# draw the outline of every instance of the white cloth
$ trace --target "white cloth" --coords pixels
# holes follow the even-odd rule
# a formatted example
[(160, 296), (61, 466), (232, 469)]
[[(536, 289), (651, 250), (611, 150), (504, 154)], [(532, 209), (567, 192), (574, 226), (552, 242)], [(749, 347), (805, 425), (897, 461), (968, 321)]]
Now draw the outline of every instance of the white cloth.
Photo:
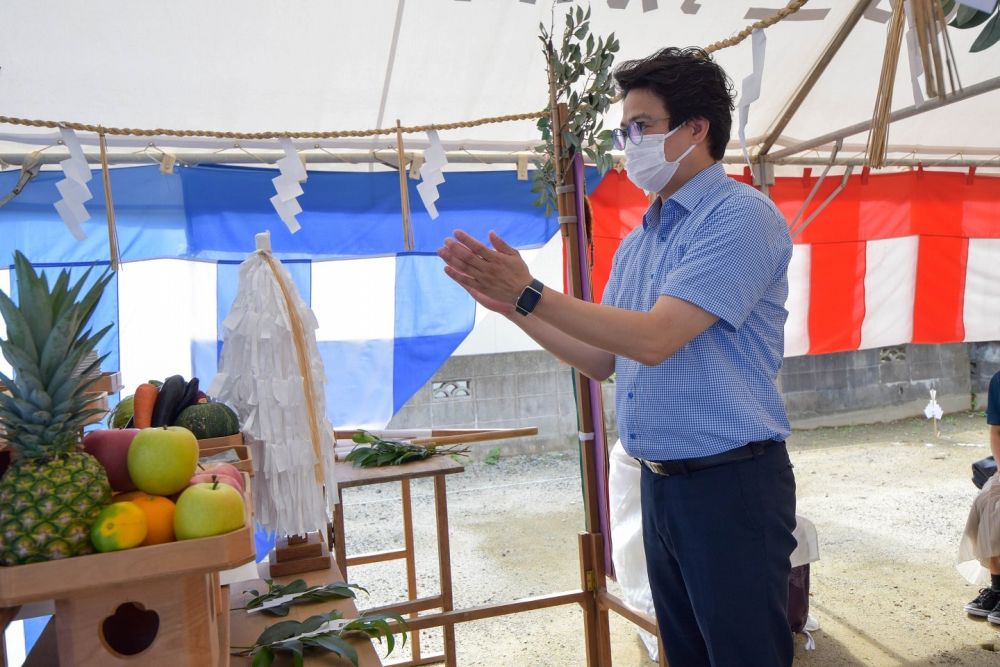
[(993, 474), (986, 482), (972, 504), (964, 531), (959, 544), (957, 569), (966, 580), (977, 585), (988, 585), (991, 580), (987, 562), (990, 558), (1000, 556), (1000, 485), (997, 474)]

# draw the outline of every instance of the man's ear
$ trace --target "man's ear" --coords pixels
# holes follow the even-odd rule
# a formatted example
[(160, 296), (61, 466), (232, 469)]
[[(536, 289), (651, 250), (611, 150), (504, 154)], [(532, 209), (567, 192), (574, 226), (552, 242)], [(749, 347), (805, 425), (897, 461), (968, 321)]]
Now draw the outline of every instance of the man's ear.
[(696, 117), (688, 120), (687, 123), (692, 133), (692, 141), (695, 143), (699, 143), (707, 139), (710, 127), (710, 122), (706, 119), (702, 117)]

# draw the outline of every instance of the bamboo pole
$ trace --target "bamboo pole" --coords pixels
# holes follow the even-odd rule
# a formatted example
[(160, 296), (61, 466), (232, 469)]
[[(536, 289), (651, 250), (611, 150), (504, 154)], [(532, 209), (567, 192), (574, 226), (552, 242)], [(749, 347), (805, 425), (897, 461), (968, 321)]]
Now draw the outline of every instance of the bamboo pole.
[(408, 186), (405, 166), (406, 164), (406, 155), (404, 150), (402, 124), (397, 118), (396, 130), (398, 169), (400, 188), (403, 237), (405, 250), (412, 251), (414, 246), (413, 234), (411, 225)]
[[(906, 21), (903, 6), (903, 0), (894, 0), (892, 15), (890, 19), (877, 96), (871, 122), (866, 153), (867, 165), (876, 168), (882, 168), (888, 140), (892, 99), (900, 50)], [(933, 74), (928, 73), (927, 78), (929, 81)]]
[[(606, 571), (603, 550), (598, 558), (594, 543), (602, 545), (599, 494), (604, 491), (599, 487), (596, 454), (592, 445), (594, 434), (591, 387), (589, 379), (576, 370), (573, 374), (577, 409), (584, 492), (586, 534), (582, 534), (578, 543), (582, 581), (588, 594), (584, 599), (583, 606), (586, 654), (588, 667), (610, 667), (608, 612), (598, 609), (596, 593), (605, 588)], [(553, 157), (555, 174), (557, 209), (566, 257), (567, 270), (566, 281), (569, 295), (579, 298), (583, 293), (580, 244), (577, 226), (584, 212), (577, 209), (576, 188), (583, 185), (574, 184), (569, 161), (562, 156), (562, 129), (568, 125), (568, 109), (566, 103), (555, 103), (555, 78), (550, 61), (549, 74), (550, 90), (551, 128), (555, 149)]]
[(102, 169), (102, 182), (104, 191), (109, 245), (110, 265), (112, 271), (117, 272), (119, 267), (120, 261), (119, 247), (117, 235), (116, 220), (111, 187), (105, 135), (103, 131), (99, 133), (100, 161)]

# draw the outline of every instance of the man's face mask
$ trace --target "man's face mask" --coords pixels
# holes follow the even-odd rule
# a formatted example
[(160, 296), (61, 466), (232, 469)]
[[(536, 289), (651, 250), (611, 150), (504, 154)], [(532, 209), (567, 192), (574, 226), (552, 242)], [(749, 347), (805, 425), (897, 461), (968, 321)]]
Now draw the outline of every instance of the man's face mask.
[(682, 124), (665, 134), (653, 134), (641, 135), (641, 140), (638, 144), (628, 141), (625, 146), (626, 168), (629, 179), (638, 187), (648, 192), (658, 192), (664, 189), (676, 173), (682, 160), (694, 149), (695, 145), (691, 146), (675, 160), (669, 162), (664, 155), (664, 145), (667, 138), (677, 132), (684, 125)]

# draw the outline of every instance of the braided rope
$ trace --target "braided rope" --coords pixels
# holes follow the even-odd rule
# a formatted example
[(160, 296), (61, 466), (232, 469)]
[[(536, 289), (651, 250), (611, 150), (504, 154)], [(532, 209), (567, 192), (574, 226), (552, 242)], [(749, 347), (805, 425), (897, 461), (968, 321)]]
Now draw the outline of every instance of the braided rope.
[(762, 29), (773, 26), (797, 11), (809, 1), (807, 0), (791, 0), (786, 6), (772, 15), (760, 20), (745, 28), (732, 37), (715, 42), (704, 48), (704, 51), (709, 54), (722, 49), (738, 44), (751, 35), (754, 30), (758, 29)]
[[(390, 135), (400, 132), (406, 134), (421, 133), (433, 130), (449, 130), (509, 122), (540, 119), (549, 115), (547, 111), (533, 112), (496, 116), (444, 124), (431, 124), (393, 128), (379, 128), (364, 130), (350, 130), (311, 132), (287, 132), (276, 131), (254, 132), (241, 132), (206, 130), (181, 130), (162, 128), (151, 129), (108, 127), (76, 122), (27, 119), (0, 115), (0, 123), (4, 124), (53, 129), (63, 128), (108, 135), (147, 137), (161, 136), (184, 137), (202, 137), (233, 140), (264, 140), (281, 138), (300, 139), (320, 139), (361, 138)], [(767, 18), (757, 21), (730, 38), (713, 43), (703, 49), (709, 53), (738, 44), (751, 35), (754, 30), (773, 26), (805, 5), (809, 0), (790, 0), (788, 5)], [(613, 102), (621, 100), (619, 95)]]

